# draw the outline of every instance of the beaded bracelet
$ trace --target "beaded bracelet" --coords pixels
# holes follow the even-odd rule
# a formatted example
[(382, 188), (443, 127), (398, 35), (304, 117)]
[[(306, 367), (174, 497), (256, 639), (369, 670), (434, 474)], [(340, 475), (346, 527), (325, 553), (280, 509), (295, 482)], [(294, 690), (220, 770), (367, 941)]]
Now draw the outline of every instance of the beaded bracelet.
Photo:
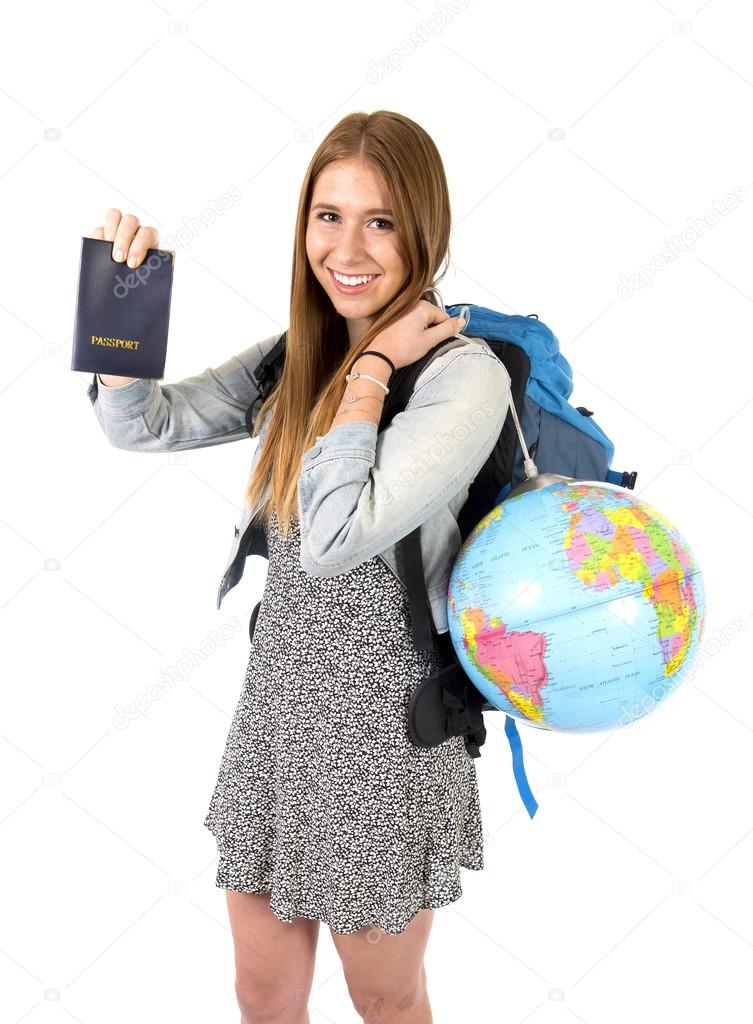
[(356, 370), (352, 370), (350, 373), (346, 374), (345, 381), (349, 381), (357, 379), (368, 379), (379, 385), (385, 392), (385, 394), (389, 394), (389, 388), (379, 379), (371, 375), (360, 372)]
[(391, 373), (387, 384), (391, 383), (396, 371), (396, 367), (390, 358), (383, 353), (375, 350), (366, 350), (360, 354), (353, 362), (355, 362), (361, 356), (369, 354), (378, 356), (387, 361), (391, 369)]

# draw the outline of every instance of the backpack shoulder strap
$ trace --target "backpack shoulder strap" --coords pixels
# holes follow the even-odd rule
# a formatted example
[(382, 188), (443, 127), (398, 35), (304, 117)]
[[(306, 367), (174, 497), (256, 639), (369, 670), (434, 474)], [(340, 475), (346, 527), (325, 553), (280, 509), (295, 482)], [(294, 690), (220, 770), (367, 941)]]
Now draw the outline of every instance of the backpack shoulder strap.
[(264, 356), (251, 374), (252, 379), (260, 395), (248, 406), (245, 415), (245, 422), (248, 433), (252, 434), (255, 417), (262, 403), (278, 382), (284, 364), (287, 329), (270, 350)]
[(467, 344), (467, 339), (460, 337), (454, 337), (440, 342), (416, 361), (406, 366), (399, 368), (394, 375), (389, 394), (386, 396), (377, 431), (383, 430), (397, 413), (405, 409), (415, 388), (416, 384), (424, 369), (437, 357), (450, 349)]
[[(445, 351), (466, 344), (468, 340), (461, 337), (454, 337), (440, 342), (418, 360), (397, 370), (390, 388), (390, 394), (386, 396), (378, 428), (379, 432), (385, 428), (396, 413), (403, 410), (407, 405), (419, 377), (428, 364)], [(284, 364), (287, 335), (287, 329), (258, 364), (251, 376), (259, 392), (259, 397), (250, 404), (246, 412), (245, 420), (249, 435), (252, 431), (255, 415), (260, 405), (277, 384)]]

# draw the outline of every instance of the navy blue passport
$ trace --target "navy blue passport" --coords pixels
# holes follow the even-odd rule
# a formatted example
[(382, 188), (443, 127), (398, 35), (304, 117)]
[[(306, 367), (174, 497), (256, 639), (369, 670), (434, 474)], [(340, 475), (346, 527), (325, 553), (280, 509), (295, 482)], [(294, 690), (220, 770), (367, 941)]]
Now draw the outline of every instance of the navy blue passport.
[(113, 260), (113, 242), (83, 236), (74, 324), (71, 369), (123, 376), (160, 379), (164, 378), (175, 253), (170, 250), (149, 248), (139, 267), (132, 269), (126, 263)]

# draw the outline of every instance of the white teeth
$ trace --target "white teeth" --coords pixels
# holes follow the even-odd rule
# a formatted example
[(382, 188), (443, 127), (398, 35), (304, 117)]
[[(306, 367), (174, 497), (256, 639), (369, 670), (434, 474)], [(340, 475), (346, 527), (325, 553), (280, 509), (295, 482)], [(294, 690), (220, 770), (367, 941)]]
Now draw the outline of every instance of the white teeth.
[(352, 286), (364, 283), (370, 280), (377, 275), (368, 275), (357, 277), (347, 277), (339, 274), (333, 271), (334, 276), (338, 281), (347, 285)]

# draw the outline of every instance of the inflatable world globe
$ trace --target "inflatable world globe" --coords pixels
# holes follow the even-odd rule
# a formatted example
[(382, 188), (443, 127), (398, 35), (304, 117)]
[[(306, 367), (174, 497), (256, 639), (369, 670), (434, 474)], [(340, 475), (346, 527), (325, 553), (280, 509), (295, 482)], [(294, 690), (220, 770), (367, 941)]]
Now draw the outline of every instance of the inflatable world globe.
[(659, 511), (634, 497), (628, 490), (612, 485), (543, 474), (523, 483), (482, 519), (461, 546), (451, 572), (448, 593), (448, 612), (451, 640), (464, 671), (489, 703), (520, 721), (542, 729), (581, 732), (604, 730), (630, 724), (659, 705), (686, 675), (702, 633), (705, 603), (701, 571), (683, 536)]

